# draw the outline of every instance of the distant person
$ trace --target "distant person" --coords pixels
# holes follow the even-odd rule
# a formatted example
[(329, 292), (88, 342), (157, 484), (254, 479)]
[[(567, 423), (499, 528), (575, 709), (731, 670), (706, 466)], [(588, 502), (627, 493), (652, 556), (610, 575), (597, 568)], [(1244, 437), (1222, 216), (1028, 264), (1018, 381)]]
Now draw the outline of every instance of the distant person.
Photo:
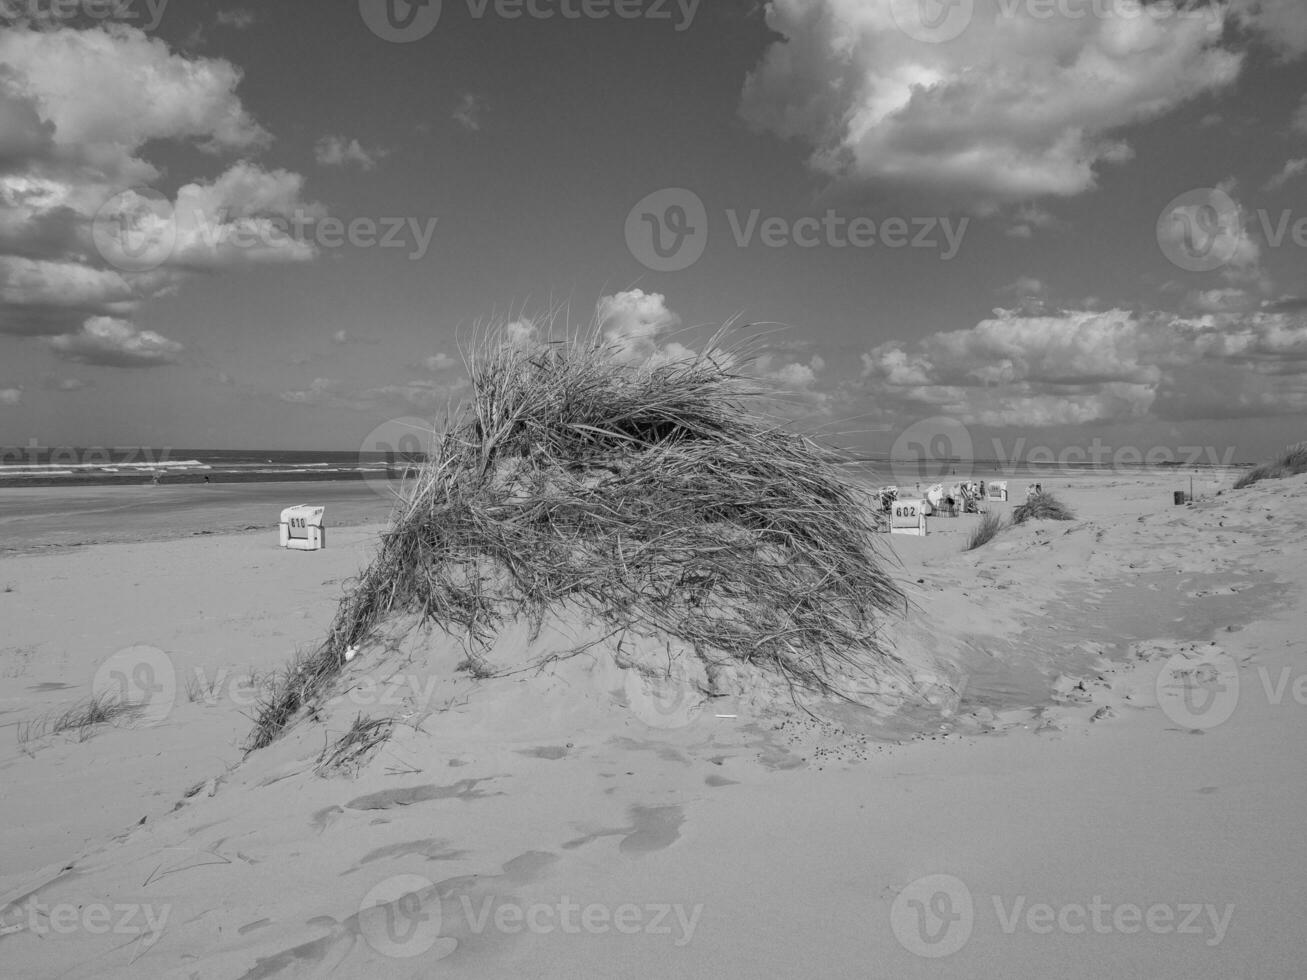
[(210, 484), (210, 477), (207, 475), (204, 476), (204, 481), (202, 481), (206, 484)]

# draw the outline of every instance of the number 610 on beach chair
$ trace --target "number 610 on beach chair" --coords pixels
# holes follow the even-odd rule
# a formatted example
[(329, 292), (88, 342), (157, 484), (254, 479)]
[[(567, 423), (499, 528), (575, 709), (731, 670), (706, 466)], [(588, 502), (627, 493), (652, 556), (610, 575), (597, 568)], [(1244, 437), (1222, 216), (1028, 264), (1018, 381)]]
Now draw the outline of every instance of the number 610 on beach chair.
[(288, 508), (282, 511), (279, 525), (279, 541), (281, 547), (297, 550), (320, 550), (326, 547), (326, 530), (324, 522), (324, 506), (300, 505)]

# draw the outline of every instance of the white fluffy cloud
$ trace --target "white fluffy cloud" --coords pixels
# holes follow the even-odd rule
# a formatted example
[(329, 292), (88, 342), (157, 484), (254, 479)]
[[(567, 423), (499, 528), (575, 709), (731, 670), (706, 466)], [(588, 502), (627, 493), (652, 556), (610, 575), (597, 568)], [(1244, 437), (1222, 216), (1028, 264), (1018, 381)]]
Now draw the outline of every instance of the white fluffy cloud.
[(478, 131), (482, 128), (481, 118), (489, 107), (489, 102), (485, 97), (472, 93), (464, 93), (460, 98), (452, 114), (452, 118), (467, 130)]
[(91, 30), (7, 30), (0, 33), (0, 59), (30, 98), (41, 119), (53, 126), (52, 141), (58, 160), (97, 170), (107, 183), (125, 185), (150, 182), (158, 176), (157, 168), (134, 154), (150, 140), (194, 140), (207, 150), (248, 150), (268, 143), (270, 135), (246, 112), (235, 92), (242, 73), (223, 59), (185, 58), (171, 53), (165, 42), (132, 28), (118, 26)]
[(230, 165), (216, 177), (185, 182), (172, 201), (142, 189), (161, 175), (143, 152), (158, 141), (196, 145), (205, 152), (250, 154), (267, 145), (271, 137), (248, 113), (235, 92), (242, 74), (231, 62), (172, 53), (165, 42), (131, 27), (115, 26), (34, 30), (15, 26), (0, 33), (0, 333), (46, 336), (59, 356), (90, 363), (131, 366), (169, 363), (181, 345), (130, 323), (143, 302), (175, 290), (192, 273), (277, 261), (301, 261), (315, 256), (311, 241), (295, 237), (293, 220), (321, 217), (322, 209), (301, 199), (304, 178), (284, 170), (266, 170), (247, 160)]
[(1307, 411), (1307, 316), (1301, 311), (1183, 317), (1161, 313), (1142, 315), (1114, 309), (1106, 312), (1076, 311), (1033, 317), (1004, 312), (969, 329), (933, 334), (916, 343), (886, 342), (863, 355), (863, 375), (873, 400), (886, 410), (951, 415), (965, 422), (999, 426), (1113, 422), (1153, 417), (1170, 419), (1281, 415)]
[(120, 367), (146, 367), (174, 363), (183, 346), (150, 330), (140, 330), (128, 321), (106, 317), (94, 317), (87, 320), (79, 332), (49, 337), (48, 343), (58, 356), (79, 363)]
[(1265, 186), (1265, 190), (1272, 191), (1280, 189), (1290, 181), (1307, 174), (1307, 158), (1297, 158), (1286, 161), (1282, 169), (1269, 180)]
[(315, 159), (320, 165), (344, 167), (353, 164), (364, 170), (374, 170), (378, 161), (386, 155), (386, 151), (377, 147), (367, 151), (356, 138), (347, 140), (343, 137), (333, 135), (322, 138), (315, 146)]
[(774, 0), (767, 7), (768, 25), (781, 35), (746, 81), (740, 112), (753, 125), (780, 137), (801, 139), (812, 147), (811, 167), (834, 180), (854, 185), (869, 182), (928, 192), (939, 199), (982, 208), (1046, 196), (1073, 196), (1094, 188), (1098, 169), (1130, 159), (1132, 149), (1114, 133), (1124, 126), (1159, 116), (1200, 94), (1222, 88), (1239, 76), (1242, 55), (1221, 45), (1226, 9), (1218, 4), (1197, 17), (1035, 17), (1035, 5), (977, 0), (971, 24), (955, 39), (938, 44), (915, 41), (899, 30), (891, 3), (860, 0)]

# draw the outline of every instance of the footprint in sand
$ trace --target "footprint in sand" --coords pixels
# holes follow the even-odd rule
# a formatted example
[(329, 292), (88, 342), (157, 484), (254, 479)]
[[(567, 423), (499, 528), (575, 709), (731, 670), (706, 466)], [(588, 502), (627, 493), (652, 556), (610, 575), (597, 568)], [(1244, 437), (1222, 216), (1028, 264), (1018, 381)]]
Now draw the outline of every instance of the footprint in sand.
[(683, 808), (679, 806), (648, 807), (634, 804), (630, 809), (632, 824), (626, 827), (599, 830), (567, 842), (562, 845), (564, 849), (573, 849), (583, 846), (603, 837), (620, 836), (619, 851), (628, 854), (643, 854), (667, 848), (680, 837), (680, 828), (685, 820)]
[(476, 789), (477, 785), (486, 779), (466, 779), (447, 786), (427, 785), (382, 791), (357, 798), (345, 804), (346, 809), (359, 810), (380, 810), (451, 798), (466, 802), (491, 796), (504, 795), (503, 793), (488, 793)]

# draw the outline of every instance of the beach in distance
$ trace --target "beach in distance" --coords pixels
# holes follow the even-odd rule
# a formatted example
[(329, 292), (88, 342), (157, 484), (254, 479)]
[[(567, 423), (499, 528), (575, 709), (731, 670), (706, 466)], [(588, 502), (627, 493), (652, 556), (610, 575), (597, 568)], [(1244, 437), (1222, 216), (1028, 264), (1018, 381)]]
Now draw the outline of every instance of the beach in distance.
[[(490, 678), (437, 636), (416, 629), (360, 651), (320, 715), (300, 721), (267, 749), (244, 754), (269, 678), (321, 642), (343, 593), (376, 555), (391, 503), (365, 484), (64, 488), (0, 493), (0, 618), (0, 855), (0, 955), (15, 976), (249, 978), (339, 976), (799, 976), (818, 947), (828, 976), (1299, 976), (1301, 961), (1286, 937), (1297, 930), (1307, 787), (1290, 746), (1307, 737), (1301, 626), (1307, 589), (1307, 475), (1232, 490), (1238, 470), (1196, 473), (1193, 502), (1174, 503), (1190, 473), (1050, 473), (1041, 480), (1075, 516), (1007, 526), (980, 549), (963, 550), (981, 517), (931, 518), (927, 537), (883, 536), (886, 566), (912, 610), (884, 626), (912, 690), (866, 690), (867, 713), (809, 700), (814, 716), (745, 688), (710, 698), (670, 695), (596, 654)], [(114, 673), (155, 691), (145, 715), (55, 729)], [(329, 547), (316, 553), (279, 549), (274, 523), (283, 505), (324, 504)], [(558, 619), (534, 639), (511, 628), (486, 654), (494, 663), (595, 638), (578, 620)], [(395, 724), (375, 758), (332, 769), (327, 748), (372, 718)], [(1024, 479), (989, 510), (1008, 520), (1026, 495)], [(104, 906), (118, 930), (83, 916)]]

